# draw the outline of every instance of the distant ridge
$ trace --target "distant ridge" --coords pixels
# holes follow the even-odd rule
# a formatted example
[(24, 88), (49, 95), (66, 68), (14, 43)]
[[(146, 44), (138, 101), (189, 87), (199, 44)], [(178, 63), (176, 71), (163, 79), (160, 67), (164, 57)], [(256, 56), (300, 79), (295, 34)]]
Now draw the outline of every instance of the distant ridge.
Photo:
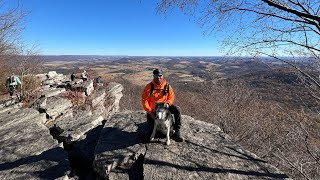
[(127, 55), (41, 55), (42, 58), (46, 61), (66, 61), (81, 60), (98, 59), (110, 59), (128, 57)]

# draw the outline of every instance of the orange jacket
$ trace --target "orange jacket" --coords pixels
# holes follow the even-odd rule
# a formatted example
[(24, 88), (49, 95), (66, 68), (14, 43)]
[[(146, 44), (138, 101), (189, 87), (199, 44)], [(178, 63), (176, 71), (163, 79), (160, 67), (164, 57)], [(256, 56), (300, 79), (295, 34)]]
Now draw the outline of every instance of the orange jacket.
[(169, 86), (169, 92), (164, 96), (166, 81), (164, 78), (162, 82), (160, 85), (156, 84), (153, 80), (152, 82), (154, 85), (154, 89), (151, 95), (150, 94), (151, 88), (151, 84), (149, 83), (146, 85), (143, 91), (142, 96), (142, 104), (144, 109), (148, 112), (153, 112), (155, 107), (155, 102), (165, 102), (170, 104), (171, 106), (174, 102), (175, 95), (171, 86)]

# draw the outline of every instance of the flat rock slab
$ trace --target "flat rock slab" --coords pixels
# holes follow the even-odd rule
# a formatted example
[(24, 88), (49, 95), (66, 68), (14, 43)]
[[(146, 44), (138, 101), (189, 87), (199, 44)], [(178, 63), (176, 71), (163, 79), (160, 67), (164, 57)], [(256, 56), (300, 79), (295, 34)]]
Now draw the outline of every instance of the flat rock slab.
[(98, 105), (99, 103), (104, 102), (106, 94), (105, 89), (100, 89), (94, 92), (96, 93), (93, 94), (91, 98), (92, 98), (91, 106), (92, 105), (94, 107)]
[(68, 178), (67, 175), (71, 169), (69, 165), (68, 158), (66, 153), (51, 136), (48, 129), (42, 124), (45, 120), (45, 114), (39, 114), (39, 112), (34, 109), (22, 109), (18, 111), (5, 111), (0, 114), (0, 179), (45, 179)]
[(96, 148), (94, 166), (96, 171), (100, 176), (111, 179), (175, 179), (179, 180), (184, 179), (289, 179), (286, 175), (271, 165), (249, 152), (244, 150), (233, 142), (227, 135), (222, 132), (218, 126), (200, 121), (195, 120), (191, 117), (182, 115), (183, 123), (182, 133), (187, 141), (178, 143), (173, 140), (170, 146), (165, 145), (165, 138), (159, 138), (156, 142), (144, 144), (140, 140), (145, 136), (146, 124), (145, 112), (122, 112), (114, 115), (106, 124), (102, 132)]
[(59, 129), (60, 132), (62, 132), (59, 136), (67, 143), (69, 144), (82, 138), (84, 138), (84, 134), (99, 125), (102, 124), (103, 119), (104, 120), (102, 116), (93, 114), (93, 116), (91, 112), (82, 112), (78, 114), (77, 114), (72, 117), (68, 117), (62, 120), (57, 121), (55, 125), (55, 127)]
[(117, 113), (110, 118), (105, 124), (104, 128), (101, 132), (100, 137), (96, 146), (95, 152), (94, 167), (95, 171), (102, 177), (107, 178), (110, 172), (117, 167), (132, 163), (138, 158), (140, 154), (146, 154), (146, 147), (144, 144), (140, 144), (141, 140), (145, 133), (147, 127), (144, 118), (141, 118), (143, 113), (137, 113), (125, 112), (123, 113)]
[(172, 145), (168, 146), (158, 143), (147, 144), (148, 150), (145, 156), (143, 167), (144, 179), (228, 179), (283, 179), (288, 178), (287, 176), (266, 162), (260, 159), (256, 155), (244, 150), (239, 146), (232, 142), (230, 138), (220, 130), (220, 128), (212, 124), (206, 123), (201, 121), (197, 121), (192, 118), (187, 116), (183, 116), (183, 134), (187, 140), (182, 143), (178, 143), (174, 142)]
[[(4, 113), (5, 112), (9, 113), (13, 113), (17, 111), (19, 111), (19, 110), (23, 105), (22, 103), (19, 103), (12, 105), (8, 107), (0, 107), (0, 114)], [(0, 118), (1, 120), (1, 116)]]
[(0, 109), (15, 105), (16, 104), (20, 102), (20, 101), (17, 96), (12, 96), (14, 97), (11, 97), (7, 99), (0, 101)]
[(41, 113), (42, 112), (45, 112), (49, 118), (54, 119), (58, 116), (64, 113), (65, 110), (71, 107), (72, 107), (72, 103), (70, 100), (62, 98), (63, 97), (56, 97), (55, 96), (47, 98), (45, 106), (40, 108)]
[(117, 96), (117, 95), (122, 93), (123, 87), (121, 84), (113, 82), (111, 82), (107, 85), (106, 90), (106, 94), (110, 96)]
[(122, 91), (124, 87), (121, 84), (113, 82), (110, 82), (106, 87), (106, 102), (107, 106), (106, 107), (106, 111), (109, 112), (106, 116), (106, 118), (108, 118), (116, 112), (118, 112), (120, 108), (119, 104), (120, 100), (122, 97), (123, 96)]
[(50, 89), (46, 91), (42, 92), (42, 95), (46, 96), (44, 97), (49, 97), (56, 96), (66, 91), (66, 89), (64, 88), (54, 88)]

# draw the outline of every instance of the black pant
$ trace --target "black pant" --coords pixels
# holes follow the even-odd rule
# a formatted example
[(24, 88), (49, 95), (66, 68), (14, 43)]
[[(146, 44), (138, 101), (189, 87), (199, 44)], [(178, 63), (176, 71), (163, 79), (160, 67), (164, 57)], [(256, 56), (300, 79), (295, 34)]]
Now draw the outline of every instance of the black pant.
[(15, 86), (14, 85), (10, 85), (9, 88), (10, 97), (11, 95), (12, 97), (15, 93)]
[[(175, 121), (173, 127), (173, 128), (175, 131), (179, 131), (181, 127), (181, 111), (180, 107), (175, 105), (171, 105), (169, 108), (169, 111), (174, 115)], [(149, 116), (151, 115), (147, 113), (147, 121), (148, 127), (150, 134), (151, 135), (154, 125), (154, 118), (153, 120), (151, 116)]]

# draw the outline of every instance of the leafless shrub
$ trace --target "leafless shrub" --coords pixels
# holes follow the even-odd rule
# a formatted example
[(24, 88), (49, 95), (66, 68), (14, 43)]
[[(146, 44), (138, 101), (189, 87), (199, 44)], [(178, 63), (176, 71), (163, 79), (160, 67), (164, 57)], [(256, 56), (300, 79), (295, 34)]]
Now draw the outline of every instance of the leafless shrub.
[(28, 93), (28, 91), (35, 90), (39, 89), (41, 85), (40, 79), (39, 79), (33, 74), (29, 74), (31, 75), (25, 76), (23, 80), (24, 84), (23, 88), (25, 93)]
[(31, 106), (40, 96), (40, 92), (36, 90), (31, 90), (26, 93), (25, 94), (25, 95), (22, 100), (23, 106), (23, 107), (27, 108)]
[[(31, 103), (33, 103), (36, 99), (40, 97), (40, 80), (36, 77), (33, 75), (29, 75), (25, 77), (23, 83), (24, 81), (24, 89), (22, 94), (21, 92), (22, 100), (24, 107), (30, 107)], [(20, 92), (22, 91), (21, 88), (22, 87), (19, 87)]]
[(8, 66), (1, 60), (1, 56), (0, 59), (0, 70), (1, 68), (0, 75), (0, 95), (3, 95), (8, 93), (9, 92), (5, 85), (7, 77), (11, 74), (10, 73)]
[(66, 98), (67, 99), (71, 100), (71, 101), (73, 105), (73, 109), (76, 110), (83, 110), (85, 107), (85, 97), (83, 93), (84, 92), (76, 91), (66, 91), (62, 96)]
[(135, 85), (124, 79), (117, 81), (122, 84), (124, 88), (123, 92), (123, 96), (121, 99), (120, 105), (120, 109), (125, 110), (134, 110), (132, 111), (138, 110), (142, 110), (143, 108), (141, 102), (141, 98), (142, 92), (144, 87)]

